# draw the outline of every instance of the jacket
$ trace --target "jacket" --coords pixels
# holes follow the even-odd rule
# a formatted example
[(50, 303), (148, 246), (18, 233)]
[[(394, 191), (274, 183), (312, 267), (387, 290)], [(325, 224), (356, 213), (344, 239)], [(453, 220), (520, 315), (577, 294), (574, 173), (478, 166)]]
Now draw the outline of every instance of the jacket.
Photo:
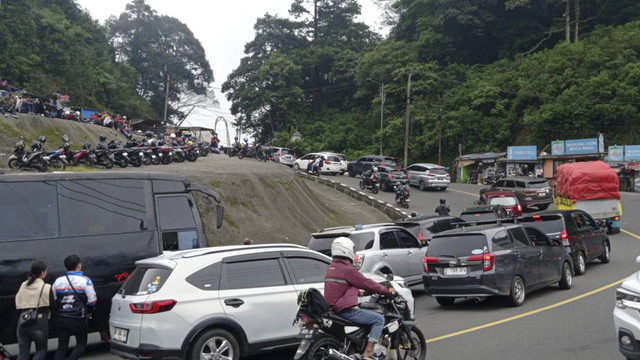
[(329, 266), (325, 278), (324, 296), (331, 310), (338, 313), (348, 308), (353, 307), (358, 305), (358, 297), (360, 289), (375, 293), (384, 294), (389, 294), (388, 288), (366, 277), (355, 268), (348, 260), (340, 258), (334, 257), (332, 262)]
[(52, 287), (53, 295), (53, 299), (56, 300), (55, 311), (56, 316), (75, 318), (84, 318), (88, 316), (88, 313), (93, 311), (97, 301), (96, 293), (91, 280), (80, 271), (69, 271), (67, 274), (73, 287), (79, 296), (76, 296), (67, 279), (67, 276), (62, 276), (56, 279)]
[[(27, 286), (28, 280), (22, 283), (15, 298), (16, 308), (19, 310), (39, 307), (40, 308), (45, 308), (49, 307), (50, 303), (49, 299), (51, 286), (50, 284), (46, 284), (42, 279), (37, 279), (31, 284)], [(38, 296), (40, 296), (39, 306), (38, 304)], [(42, 295), (40, 295), (41, 292), (42, 290)]]

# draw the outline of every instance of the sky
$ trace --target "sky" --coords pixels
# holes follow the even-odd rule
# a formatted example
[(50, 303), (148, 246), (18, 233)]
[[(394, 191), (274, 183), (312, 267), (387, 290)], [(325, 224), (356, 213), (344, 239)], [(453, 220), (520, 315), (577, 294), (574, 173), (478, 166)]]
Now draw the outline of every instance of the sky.
[[(221, 116), (232, 122), (233, 117), (230, 112), (230, 104), (220, 90), (221, 85), (232, 71), (238, 66), (243, 55), (244, 45), (253, 39), (255, 35), (253, 27), (257, 19), (267, 13), (284, 17), (289, 17), (288, 11), (293, 0), (233, 0), (229, 1), (217, 0), (145, 0), (158, 14), (174, 17), (187, 25), (204, 47), (209, 62), (213, 71), (215, 80), (213, 84), (220, 107), (207, 110), (200, 110), (189, 115), (183, 125), (213, 127), (216, 119)], [(125, 11), (126, 4), (131, 0), (75, 0), (78, 5), (89, 12), (91, 16), (102, 24), (111, 15), (117, 16)], [(372, 30), (383, 34), (387, 31), (382, 26), (382, 13), (373, 0), (358, 0), (362, 8), (362, 14), (357, 20), (364, 22), (370, 26)], [(217, 130), (224, 143), (226, 135), (219, 124)]]

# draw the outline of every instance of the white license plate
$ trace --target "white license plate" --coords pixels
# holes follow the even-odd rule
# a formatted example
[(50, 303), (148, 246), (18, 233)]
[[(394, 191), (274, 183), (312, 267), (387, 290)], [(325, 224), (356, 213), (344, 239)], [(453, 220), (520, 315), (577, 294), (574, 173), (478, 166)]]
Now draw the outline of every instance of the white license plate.
[(454, 268), (444, 268), (444, 275), (466, 275), (467, 273), (467, 268), (465, 267), (456, 267)]
[(304, 339), (308, 339), (312, 338), (315, 333), (316, 333), (317, 329), (313, 328), (304, 328), (302, 329), (301, 329), (298, 335), (298, 338)]
[(161, 157), (164, 155), (161, 153), (160, 153), (157, 155)]
[(113, 340), (117, 342), (126, 343), (127, 341), (128, 335), (128, 331), (127, 329), (117, 328), (116, 326), (115, 331), (113, 336)]
[(125, 152), (122, 153), (123, 156), (127, 156), (129, 154)]
[(139, 152), (139, 154), (142, 158), (144, 155), (144, 153), (143, 152)]

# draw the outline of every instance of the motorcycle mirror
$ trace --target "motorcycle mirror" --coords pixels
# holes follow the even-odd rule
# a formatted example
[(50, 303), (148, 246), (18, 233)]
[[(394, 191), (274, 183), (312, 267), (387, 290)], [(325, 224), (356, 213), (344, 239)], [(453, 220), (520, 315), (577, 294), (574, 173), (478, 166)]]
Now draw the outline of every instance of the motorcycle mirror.
[(62, 137), (63, 142), (67, 143), (68, 142), (70, 141), (69, 136), (65, 134)]
[(217, 217), (217, 221), (216, 228), (220, 228), (222, 225), (224, 213), (224, 207), (220, 205), (217, 205), (216, 208)]
[(208, 195), (204, 194), (202, 197), (202, 200), (205, 204), (210, 206), (212, 203), (212, 202)]

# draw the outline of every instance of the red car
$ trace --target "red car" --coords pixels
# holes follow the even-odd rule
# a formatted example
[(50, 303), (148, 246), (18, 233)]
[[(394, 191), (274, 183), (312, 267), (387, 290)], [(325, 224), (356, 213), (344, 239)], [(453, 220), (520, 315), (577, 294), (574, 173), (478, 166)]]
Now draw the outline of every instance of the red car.
[(498, 205), (502, 205), (509, 213), (513, 217), (518, 217), (522, 216), (522, 207), (515, 193), (508, 191), (491, 191), (480, 194), (480, 200), (476, 202), (477, 204)]

